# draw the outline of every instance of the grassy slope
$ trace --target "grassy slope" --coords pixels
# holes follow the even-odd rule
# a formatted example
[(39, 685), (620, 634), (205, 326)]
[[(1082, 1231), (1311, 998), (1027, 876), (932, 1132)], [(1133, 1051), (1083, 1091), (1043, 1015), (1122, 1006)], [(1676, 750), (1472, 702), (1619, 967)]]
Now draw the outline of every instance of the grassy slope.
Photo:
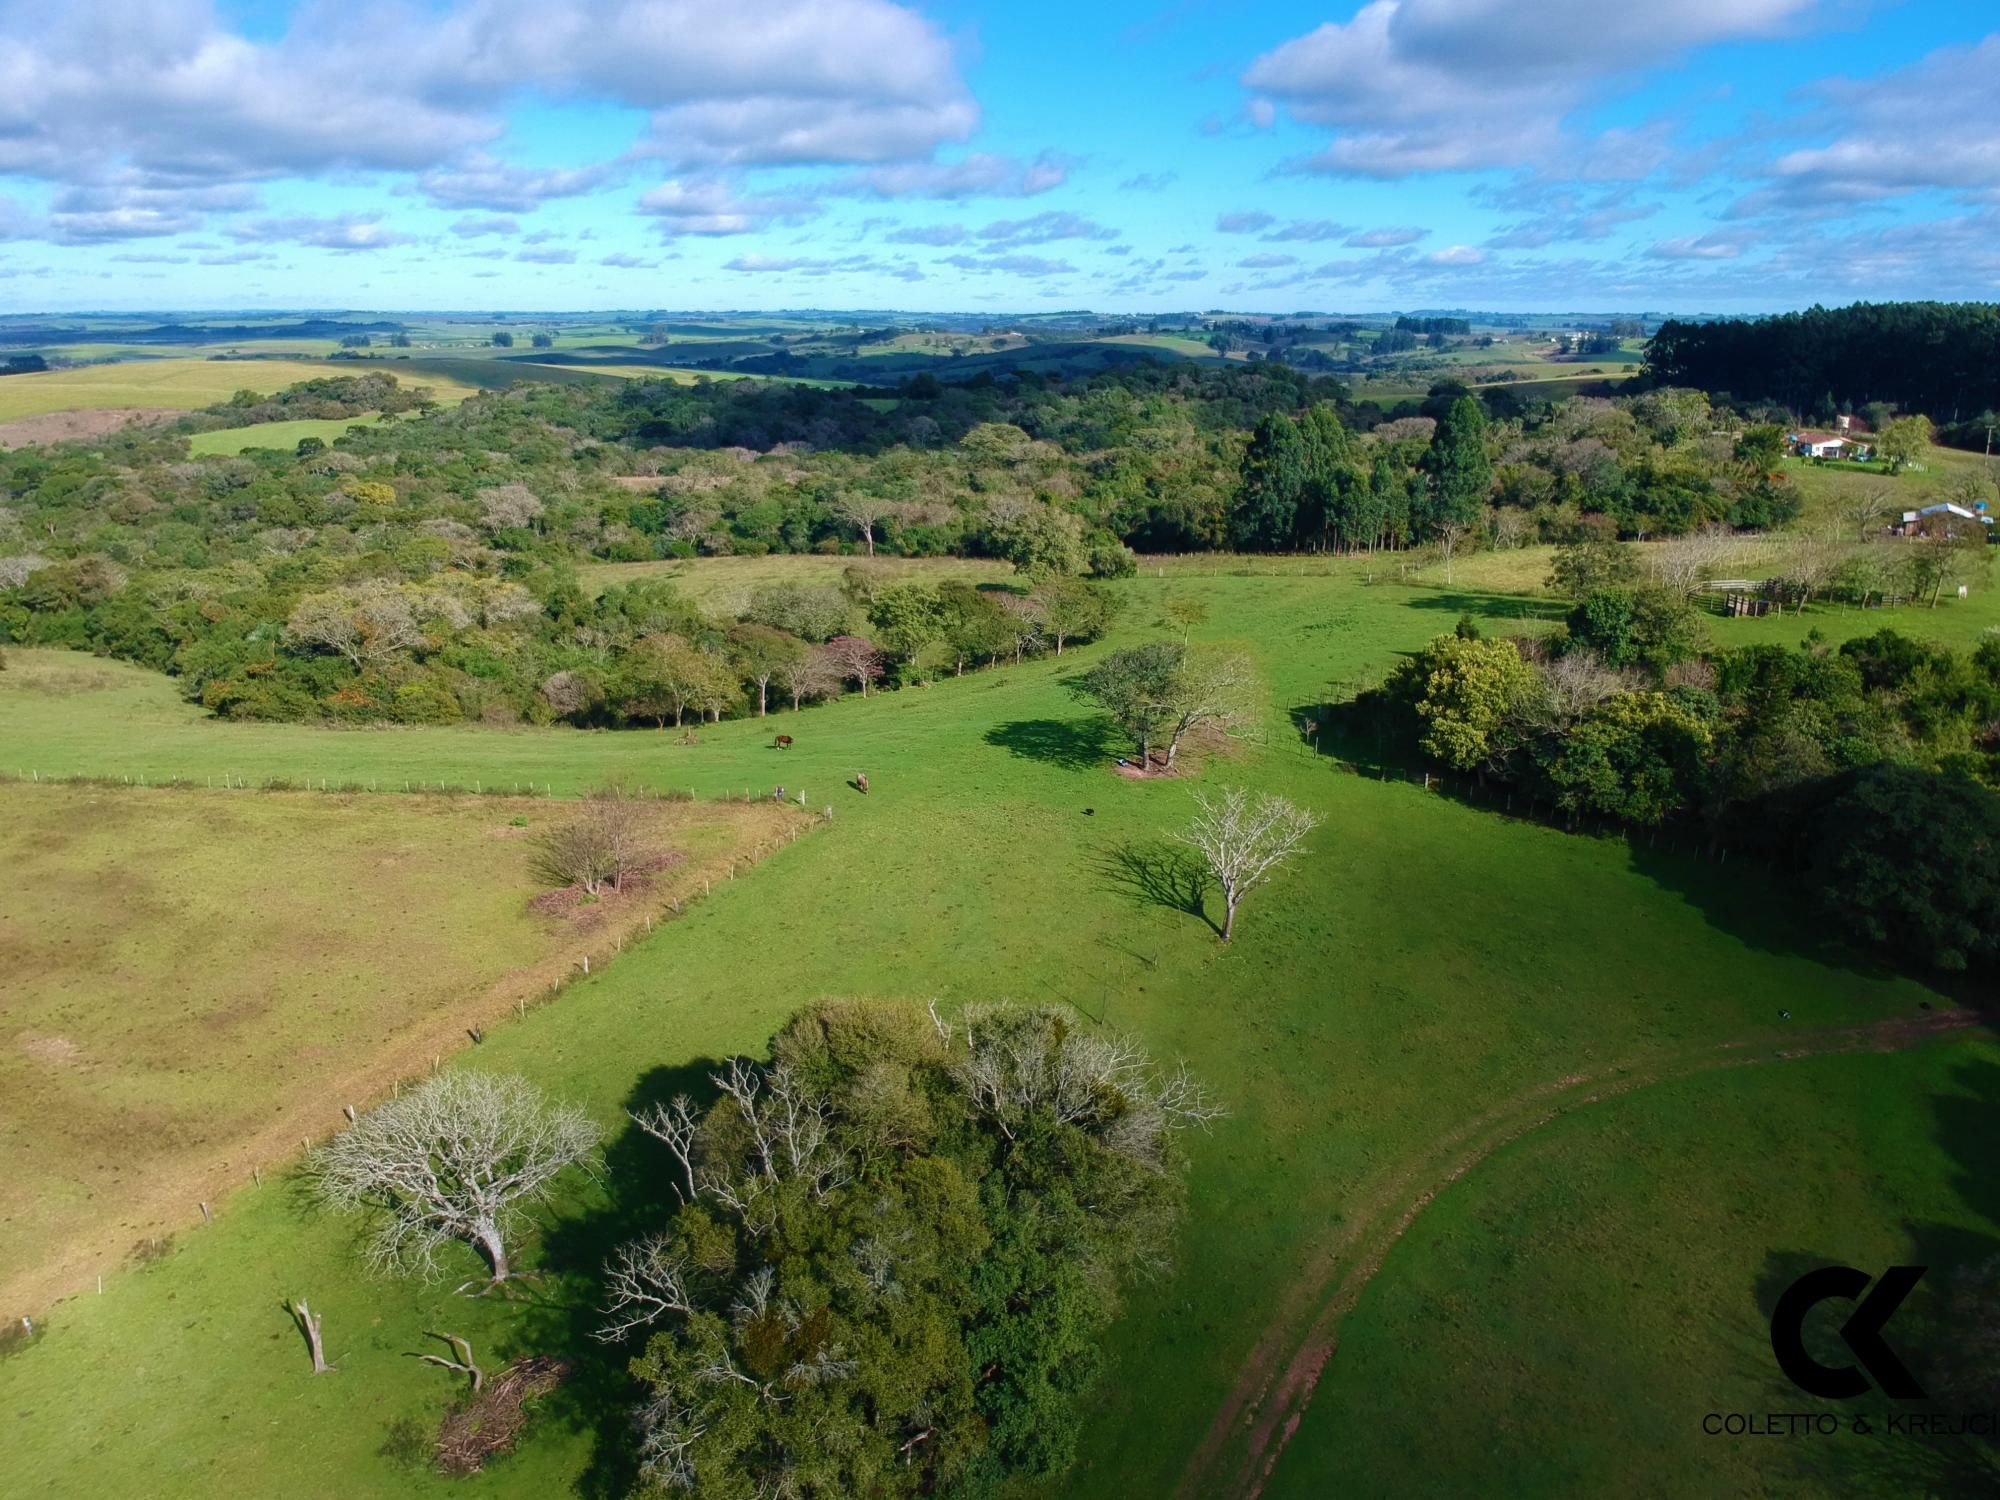
[[(1521, 602), (1477, 593), (1362, 587), (1351, 570), (1336, 577), (1134, 580), (1120, 640), (1153, 634), (1168, 595), (1199, 591), (1213, 611), (1204, 636), (1247, 642), (1263, 666), (1271, 707), (1260, 742), (1207, 773), (1288, 792), (1325, 816), (1310, 859), (1246, 907), (1237, 945), (1224, 953), (1200, 918), (1148, 898), (1143, 868), (1188, 807), (1185, 787), (1108, 776), (1101, 743), (1059, 681), (1096, 651), (777, 720), (798, 748), (768, 750), (768, 723), (711, 725), (693, 748), (659, 735), (421, 730), (357, 733), (205, 723), (141, 673), (86, 712), (19, 714), (4, 738), (17, 757), (84, 770), (507, 778), (586, 786), (612, 770), (710, 790), (782, 780), (837, 808), (834, 827), (765, 863), (717, 899), (551, 1007), (491, 1036), (479, 1062), (521, 1069), (615, 1121), (620, 1104), (660, 1087), (656, 1071), (758, 1044), (786, 1012), (819, 994), (1064, 999), (1198, 1065), (1235, 1111), (1194, 1153), (1193, 1209), (1177, 1274), (1137, 1292), (1118, 1330), (1080, 1468), (1054, 1492), (1082, 1496), (1168, 1493), (1286, 1287), (1344, 1215), (1471, 1110), (1577, 1068), (1730, 1038), (1768, 1039), (1913, 1011), (1927, 989), (1820, 958), (1761, 877), (1514, 822), (1403, 786), (1361, 779), (1296, 747), (1284, 710), (1324, 700), (1330, 682), (1372, 675), (1468, 610), (1501, 623)], [(175, 1261), (56, 1310), (57, 1335), (0, 1368), (0, 1410), (63, 1414), (21, 1433), (15, 1452), (65, 1494), (134, 1484), (191, 1493), (209, 1463), (251, 1492), (319, 1474), (328, 1494), (401, 1493), (397, 1475), (370, 1454), (382, 1421), (437, 1391), (396, 1358), (427, 1326), (532, 1328), (481, 1304), (434, 1315), (420, 1290), (357, 1286), (338, 1227), (301, 1228), (296, 1209), (269, 1193), (238, 1201), (222, 1228), (193, 1236)], [(326, 1296), (357, 1350), (338, 1379), (309, 1382), (272, 1300), (294, 1288)], [(588, 1462), (588, 1433), (551, 1430), (490, 1482), (509, 1493), (546, 1493)], [(171, 1402), (113, 1374), (134, 1348), (185, 1385)], [(554, 1237), (580, 1267), (601, 1247), (587, 1221)], [(858, 766), (875, 782), (865, 801), (837, 786)], [(521, 1342), (567, 1349), (562, 1332), (535, 1327)]]
[(1004, 580), (1012, 575), (1012, 565), (1002, 560), (949, 558), (906, 559), (885, 557), (872, 561), (859, 557), (794, 554), (773, 554), (762, 557), (737, 557), (590, 565), (578, 569), (579, 583), (594, 595), (609, 586), (643, 580), (666, 580), (682, 593), (711, 609), (747, 607), (750, 595), (757, 589), (785, 581), (838, 587), (846, 568), (870, 565), (896, 581), (919, 578), (934, 582), (959, 579), (976, 583)]
[[(1408, 1491), (1418, 1473), (1425, 1493), (1509, 1495), (1608, 1493), (1698, 1497), (1769, 1492), (1800, 1496), (1917, 1493), (1920, 1465), (1891, 1466), (1871, 1482), (1854, 1462), (1881, 1441), (1851, 1434), (1803, 1443), (1703, 1435), (1704, 1413), (1814, 1410), (1873, 1417), (1887, 1404), (1874, 1394), (1853, 1403), (1818, 1403), (1789, 1388), (1768, 1353), (1768, 1318), (1777, 1292), (1811, 1265), (1929, 1264), (1932, 1276), (1891, 1328), (1894, 1343), (1914, 1362), (1940, 1345), (1925, 1305), (1949, 1271), (2000, 1251), (2000, 1198), (1989, 1171), (2000, 1092), (2000, 1051), (1991, 1042), (1781, 1063), (1754, 1080), (1724, 1072), (1668, 1084), (1570, 1114), (1507, 1148), (1438, 1199), (1397, 1247), (1349, 1320), (1309, 1417), (1267, 1491), (1274, 1499)], [(1900, 1456), (1945, 1465), (1964, 1453), (1899, 1442)], [(1412, 1425), (1410, 1413), (1450, 1417)]]

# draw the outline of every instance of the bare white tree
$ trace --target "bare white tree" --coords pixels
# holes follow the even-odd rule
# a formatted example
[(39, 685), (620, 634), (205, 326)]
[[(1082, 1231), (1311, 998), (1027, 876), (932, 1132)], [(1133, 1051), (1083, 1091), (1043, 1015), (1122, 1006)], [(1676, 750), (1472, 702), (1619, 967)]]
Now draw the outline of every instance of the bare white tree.
[(1255, 665), (1247, 653), (1207, 647), (1188, 647), (1169, 680), (1163, 703), (1167, 744), (1166, 765), (1172, 768), (1180, 742), (1199, 725), (1213, 724), (1226, 729), (1248, 717), (1250, 692), (1256, 681)]
[(384, 1216), (370, 1247), (376, 1266), (435, 1274), (437, 1250), (454, 1240), (471, 1243), (487, 1257), (496, 1283), (510, 1277), (506, 1238), (524, 1205), (547, 1198), (549, 1182), (568, 1167), (589, 1164), (599, 1140), (599, 1128), (574, 1107), (551, 1104), (537, 1088), (517, 1076), (455, 1071), (439, 1074), (399, 1097), (375, 1108), (316, 1153), (309, 1167), (322, 1198), (339, 1209), (374, 1207)]
[(1838, 507), (1840, 516), (1856, 533), (1856, 540), (1865, 543), (1877, 529), (1877, 524), (1892, 513), (1894, 496), (1890, 488), (1871, 485), (1848, 494), (1841, 499)]
[(1242, 899), (1293, 857), (1319, 820), (1314, 814), (1275, 794), (1260, 794), (1253, 800), (1243, 788), (1224, 788), (1213, 800), (1197, 792), (1194, 797), (1200, 812), (1187, 829), (1171, 837), (1197, 850), (1223, 892), (1226, 914), (1220, 939), (1230, 942), (1237, 910)]
[(937, 1033), (950, 1055), (953, 1078), (974, 1105), (1011, 1140), (1031, 1117), (1043, 1117), (1091, 1131), (1110, 1149), (1155, 1168), (1163, 1164), (1166, 1138), (1173, 1130), (1191, 1125), (1204, 1128), (1227, 1112), (1213, 1102), (1184, 1066), (1164, 1075), (1132, 1037), (1087, 1031), (1070, 1015), (1053, 1006), (1031, 1008), (1003, 1005), (967, 1007), (956, 1024), (944, 1022), (933, 1005), (931, 1013)]
[(1549, 691), (1550, 705), (1559, 720), (1565, 722), (1580, 717), (1606, 699), (1631, 687), (1631, 683), (1617, 670), (1606, 665), (1596, 652), (1586, 649), (1574, 649), (1546, 664), (1544, 676)]
[(1453, 518), (1448, 518), (1439, 522), (1435, 529), (1439, 553), (1444, 566), (1445, 583), (1451, 585), (1453, 559), (1458, 546), (1472, 528), (1465, 521)]
[(1648, 564), (1662, 588), (1685, 595), (1695, 590), (1720, 567), (1736, 546), (1726, 528), (1718, 525), (1649, 545), (1643, 550)]
[(649, 1326), (671, 1311), (691, 1316), (698, 1308), (686, 1285), (686, 1263), (671, 1250), (665, 1236), (655, 1235), (621, 1245), (606, 1268), (605, 1275), (609, 1304), (606, 1310), (610, 1320), (594, 1335), (602, 1341), (615, 1342), (640, 1327)]
[(849, 493), (841, 496), (834, 501), (831, 508), (837, 515), (853, 524), (861, 534), (867, 556), (874, 557), (874, 528), (897, 512), (894, 503), (878, 497), (860, 493)]
[(376, 580), (303, 597), (293, 608), (286, 625), (287, 634), (293, 641), (336, 651), (360, 669), (422, 643), (425, 638), (410, 597), (394, 583)]

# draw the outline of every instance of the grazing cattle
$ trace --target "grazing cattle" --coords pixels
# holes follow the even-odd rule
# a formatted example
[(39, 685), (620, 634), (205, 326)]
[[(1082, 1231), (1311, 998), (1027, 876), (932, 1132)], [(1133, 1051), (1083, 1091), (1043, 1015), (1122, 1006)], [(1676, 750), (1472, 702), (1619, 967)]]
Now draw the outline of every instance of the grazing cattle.
[(869, 791), (869, 782), (865, 774), (857, 772), (854, 783), (858, 791), (864, 795)]
[(775, 747), (782, 750), (790, 749), (793, 744), (793, 736), (781, 734), (775, 737)]

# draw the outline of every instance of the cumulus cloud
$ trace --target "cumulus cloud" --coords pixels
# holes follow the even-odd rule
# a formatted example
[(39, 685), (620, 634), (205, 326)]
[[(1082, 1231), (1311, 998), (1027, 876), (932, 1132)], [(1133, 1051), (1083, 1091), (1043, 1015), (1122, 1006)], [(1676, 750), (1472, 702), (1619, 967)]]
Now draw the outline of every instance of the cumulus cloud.
[(580, 195), (594, 191), (610, 181), (613, 169), (605, 163), (570, 169), (534, 169), (510, 165), (484, 152), (476, 152), (451, 165), (426, 172), (417, 179), (416, 186), (436, 207), (480, 209), (501, 213), (531, 213), (548, 199)]
[(1061, 186), (1067, 179), (1070, 161), (1057, 153), (1046, 152), (1029, 161), (994, 153), (974, 153), (953, 162), (916, 162), (877, 168), (835, 181), (825, 190), (833, 194), (885, 198), (924, 198), (950, 201), (982, 196), (1007, 197), (1034, 196)]
[(1239, 211), (1220, 214), (1216, 222), (1216, 232), (1228, 234), (1245, 234), (1254, 233), (1267, 227), (1276, 222), (1274, 216), (1260, 211)]
[(624, 253), (616, 253), (600, 257), (598, 265), (620, 269), (646, 269), (657, 268), (659, 261)]
[(1348, 236), (1343, 243), (1352, 248), (1389, 248), (1413, 244), (1426, 237), (1429, 231), (1420, 227), (1404, 226), (1389, 226), (1368, 230), (1358, 231)]
[(1139, 173), (1120, 182), (1118, 187), (1123, 191), (1146, 192), (1157, 192), (1165, 190), (1179, 179), (1179, 174), (1171, 171), (1156, 173)]
[(1297, 257), (1287, 254), (1267, 252), (1251, 255), (1234, 263), (1240, 268), (1251, 269), (1268, 269), (1298, 264)]
[(1437, 266), (1470, 266), (1482, 264), (1486, 258), (1484, 251), (1470, 245), (1460, 244), (1447, 247), (1428, 254), (1421, 259), (1427, 264)]
[[(969, 138), (979, 114), (943, 33), (913, 6), (885, 0), (765, 0), (749, 25), (734, 0), (383, 0), (363, 5), (304, 4), (280, 28), (237, 29), (211, 0), (0, 0), (0, 172), (93, 189), (110, 200), (44, 232), (78, 238), (181, 232), (215, 206), (141, 199), (226, 184), (362, 170), (414, 173), (416, 189), (441, 206), (524, 214), (546, 199), (594, 191), (619, 175), (616, 163), (528, 169), (492, 155), (508, 107), (523, 96), (605, 102), (648, 112), (649, 129), (630, 155), (664, 157), (679, 169), (814, 164), (930, 166), (935, 147)], [(1034, 165), (1017, 171), (1014, 191), (1041, 191), (1062, 169)]]
[(1295, 220), (1261, 237), (1268, 242), (1320, 242), (1343, 238), (1355, 232), (1354, 227), (1327, 220)]
[(519, 227), (515, 219), (503, 216), (490, 216), (486, 217), (466, 215), (453, 222), (449, 227), (451, 233), (461, 238), (477, 238), (487, 236), (511, 236), (518, 233)]
[(1907, 66), (1868, 79), (1827, 79), (1804, 91), (1805, 114), (1782, 128), (1819, 137), (1816, 143), (1783, 152), (1767, 166), (1768, 184), (1732, 204), (1728, 217), (1749, 218), (1771, 213), (1843, 213), (1926, 189), (1955, 192), (1972, 202), (2000, 200), (2000, 33), (1973, 45), (1942, 48)]
[(1530, 217), (1507, 226), (1487, 241), (1488, 248), (1541, 249), (1557, 243), (1602, 240), (1624, 225), (1643, 220), (1658, 212), (1659, 204), (1636, 201), (1630, 189), (1617, 190), (1590, 201), (1574, 191), (1527, 183), (1489, 196), (1491, 202), (1514, 204), (1532, 201), (1538, 210)]
[(1329, 22), (1258, 57), (1241, 76), (1244, 87), (1282, 103), (1297, 120), (1335, 132), (1325, 149), (1292, 164), (1296, 170), (1392, 179), (1418, 173), (1523, 166), (1573, 150), (1562, 121), (1612, 83), (1665, 64), (1681, 53), (1718, 41), (1777, 34), (1811, 7), (1815, 0), (1663, 0), (1606, 7), (1600, 0), (1540, 0), (1529, 18), (1510, 0), (1373, 0), (1347, 22)]
[(1117, 232), (1076, 213), (1064, 211), (1050, 211), (1021, 220), (997, 221), (988, 224), (978, 231), (978, 237), (997, 246), (1025, 246), (1067, 239), (1111, 240), (1117, 238)]
[(517, 252), (513, 257), (516, 261), (552, 265), (571, 265), (577, 261), (577, 252), (572, 249), (548, 246), (533, 248), (525, 248)]
[(864, 255), (835, 258), (801, 257), (774, 257), (753, 253), (736, 256), (724, 264), (724, 269), (739, 273), (820, 277), (838, 274), (880, 274), (907, 281), (924, 280), (922, 270), (910, 262), (891, 262)]
[(942, 263), (972, 274), (1010, 274), (1032, 279), (1075, 273), (1077, 268), (1067, 262), (1022, 254), (1005, 254), (978, 256), (961, 254), (943, 258)]
[(1703, 235), (1671, 238), (1654, 243), (1645, 253), (1654, 259), (1689, 261), (1734, 259), (1741, 255), (1749, 241), (1748, 236), (1718, 232)]
[(240, 243), (288, 242), (305, 246), (347, 252), (379, 249), (412, 242), (414, 236), (389, 230), (380, 223), (381, 214), (348, 213), (327, 217), (297, 215), (267, 218), (234, 226), (228, 231), (231, 238)]
[(941, 247), (959, 244), (966, 240), (969, 233), (964, 226), (956, 223), (927, 226), (914, 226), (894, 230), (885, 237), (888, 241), (894, 243), (927, 245)]
[(670, 238), (684, 235), (721, 236), (760, 232), (775, 225), (798, 223), (821, 212), (817, 201), (797, 194), (744, 194), (728, 181), (717, 178), (671, 179), (643, 194), (639, 201), (639, 211), (658, 220), (661, 234)]

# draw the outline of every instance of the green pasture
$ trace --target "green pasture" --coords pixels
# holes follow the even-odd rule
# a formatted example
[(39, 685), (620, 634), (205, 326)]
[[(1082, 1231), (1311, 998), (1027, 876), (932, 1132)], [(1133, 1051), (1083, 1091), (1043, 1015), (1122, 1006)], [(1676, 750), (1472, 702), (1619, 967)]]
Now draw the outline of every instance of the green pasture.
[[(620, 1170), (601, 1187), (575, 1182), (526, 1253), (548, 1276), (518, 1304), (368, 1279), (355, 1263), (351, 1225), (319, 1217), (271, 1178), (176, 1238), (173, 1254), (48, 1309), (46, 1338), (0, 1362), (8, 1461), (49, 1493), (409, 1495), (445, 1489), (378, 1454), (393, 1419), (434, 1420), (453, 1382), (408, 1357), (431, 1328), (467, 1334), (492, 1356), (557, 1351), (579, 1361), (574, 1400), (558, 1397), (525, 1449), (477, 1482), (495, 1495), (615, 1492), (623, 1422), (618, 1358), (587, 1339), (592, 1273), (608, 1246), (646, 1220), (631, 1196), (660, 1165), (622, 1123), (625, 1107), (699, 1082), (710, 1059), (757, 1047), (793, 1008), (819, 996), (1060, 1001), (1193, 1065), (1230, 1107), (1230, 1117), (1193, 1142), (1190, 1211), (1176, 1266), (1136, 1291), (1110, 1341), (1078, 1468), (1045, 1491), (1070, 1498), (1229, 1494), (1249, 1427), (1227, 1422), (1212, 1462), (1189, 1468), (1265, 1336), (1288, 1350), (1319, 1313), (1328, 1255), (1371, 1206), (1403, 1202), (1455, 1131), (1580, 1072), (1641, 1069), (1731, 1044), (1771, 1050), (1948, 1003), (1928, 985), (1861, 966), (1792, 907), (1766, 871), (1614, 838), (1574, 836), (1399, 779), (1364, 775), (1302, 743), (1295, 724), (1470, 613), (1491, 632), (1534, 625), (1561, 606), (1492, 589), (1372, 583), (1359, 561), (1292, 572), (1177, 568), (1117, 585), (1126, 609), (1109, 640), (1065, 655), (780, 716), (702, 726), (692, 745), (672, 733), (438, 728), (355, 731), (211, 722), (147, 672), (104, 664), (102, 685), (60, 699), (0, 683), (0, 770), (412, 783), (532, 780), (571, 793), (614, 776), (706, 794), (783, 784), (833, 821), (759, 864), (542, 1010), (494, 1031), (462, 1064), (520, 1071), (605, 1121)], [(1165, 605), (1185, 596), (1209, 606), (1195, 638), (1242, 645), (1259, 665), (1265, 711), (1237, 742), (1197, 750), (1180, 781), (1124, 781), (1110, 769), (1116, 742), (1063, 683), (1109, 648), (1169, 633)], [(1169, 833), (1187, 819), (1190, 788), (1229, 782), (1282, 792), (1321, 814), (1307, 859), (1247, 902), (1229, 950), (1180, 893)], [(1429, 1467), (1430, 1435), (1458, 1408), (1549, 1388), (1524, 1359), (1488, 1374), (1501, 1394), (1450, 1389), (1378, 1414), (1367, 1467), (1339, 1470), (1343, 1492), (1456, 1492)], [(1857, 1186), (1885, 1155), (1817, 1166), (1848, 1185), (1823, 1202), (1737, 1189), (1729, 1232), (1751, 1245), (1833, 1244), (1846, 1218), (1882, 1207)], [(1626, 1339), (1683, 1385), (1708, 1373), (1715, 1340), (1589, 1300), (1553, 1304), (1534, 1335)], [(1785, 1062), (1716, 1075), (1738, 1109), (1806, 1135), (1853, 1118), (1852, 1090), (1811, 1087)], [(1380, 1401), (1337, 1368), (1303, 1419), (1299, 1465)], [(1970, 1220), (1962, 1177), (1942, 1154), (1906, 1151), (1893, 1160), (1910, 1199)], [(304, 1293), (324, 1312), (338, 1374), (313, 1379), (277, 1301)], [(1629, 1450), (1582, 1449), (1573, 1493), (1627, 1493)], [(1639, 1241), (1655, 1227), (1644, 1197), (1606, 1198), (1604, 1236)], [(1848, 1063), (1867, 1089), (1904, 1088), (1914, 1062), (1863, 1055)], [(1789, 1476), (1769, 1447), (1746, 1455), (1744, 1491), (1781, 1492)], [(1685, 1267), (1726, 1301), (1737, 1266), (1705, 1251)], [(1971, 1032), (1932, 1044), (1939, 1058), (1990, 1058), (1991, 1044)], [(1522, 1234), (1523, 1264), (1570, 1253), (1556, 1236)], [(1937, 615), (1968, 641), (1988, 616), (1951, 608)], [(1525, 1492), (1537, 1471), (1479, 1479)], [(1761, 623), (1802, 636), (1814, 616)], [(1668, 1118), (1705, 1131), (1694, 1103)]]
[(291, 360), (214, 360), (182, 357), (120, 362), (0, 378), (0, 421), (58, 411), (97, 408), (197, 408), (229, 399), (237, 390), (250, 389), (265, 395), (299, 382), (344, 373), (360, 373), (337, 364)]
[(195, 434), (190, 441), (191, 452), (196, 455), (213, 454), (233, 455), (259, 448), (292, 451), (303, 438), (315, 437), (330, 445), (352, 426), (373, 426), (380, 422), (380, 414), (369, 414), (358, 417), (334, 419), (305, 419), (258, 424)]
[(848, 568), (861, 567), (889, 582), (961, 580), (977, 584), (1003, 581), (1013, 576), (1012, 564), (999, 559), (832, 556), (813, 554), (768, 554), (761, 557), (703, 558), (636, 563), (591, 564), (576, 569), (581, 587), (594, 595), (613, 585), (644, 581), (665, 581), (713, 613), (741, 613), (756, 590), (783, 582), (839, 587)]
[[(1984, 1445), (1883, 1436), (1884, 1397), (1825, 1403), (1794, 1390), (1773, 1363), (1767, 1329), (1777, 1294), (1813, 1266), (1928, 1265), (1927, 1279), (1890, 1326), (1891, 1341), (1914, 1370), (1939, 1364), (1953, 1331), (1938, 1324), (1938, 1297), (1952, 1273), (2000, 1254), (2000, 1188), (1989, 1169), (2000, 1121), (2000, 1051), (1990, 1039), (1886, 1054), (1845, 1054), (1686, 1077), (1574, 1110), (1500, 1150), (1464, 1181), (1450, 1185), (1393, 1249), (1348, 1321), (1308, 1417), (1274, 1474), (1272, 1500), (1356, 1493), (1420, 1493), (1536, 1497), (1561, 1494), (1861, 1496), (1991, 1494), (2000, 1489), (2000, 1456)], [(1805, 1440), (1704, 1433), (1708, 1413), (1801, 1412), (1835, 1415), (1842, 1431)], [(1855, 1434), (1854, 1418), (1874, 1421), (1876, 1436)], [(1962, 1408), (1939, 1389), (1934, 1410)]]

